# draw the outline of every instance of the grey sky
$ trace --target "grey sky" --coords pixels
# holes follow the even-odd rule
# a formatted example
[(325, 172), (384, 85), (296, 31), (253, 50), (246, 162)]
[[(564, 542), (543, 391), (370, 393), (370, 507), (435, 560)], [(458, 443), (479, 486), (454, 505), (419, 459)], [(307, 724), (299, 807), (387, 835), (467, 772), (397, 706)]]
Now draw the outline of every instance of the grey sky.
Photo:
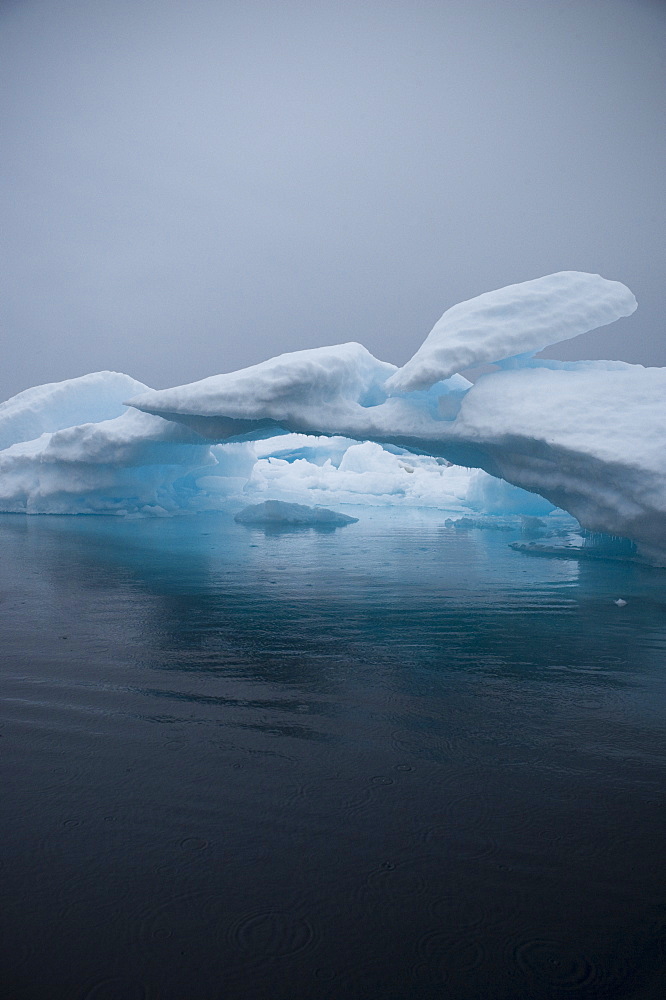
[(401, 364), (414, 352), (446, 307), (484, 291), (565, 268), (587, 270), (627, 283), (639, 299), (635, 316), (546, 353), (563, 358), (608, 357), (664, 366), (664, 202), (666, 5), (653, 0), (398, 0), (394, 2), (181, 0), (0, 0), (0, 62), (2, 265), (0, 399), (32, 385), (109, 367), (161, 388), (244, 366), (285, 351), (358, 339), (380, 358)]

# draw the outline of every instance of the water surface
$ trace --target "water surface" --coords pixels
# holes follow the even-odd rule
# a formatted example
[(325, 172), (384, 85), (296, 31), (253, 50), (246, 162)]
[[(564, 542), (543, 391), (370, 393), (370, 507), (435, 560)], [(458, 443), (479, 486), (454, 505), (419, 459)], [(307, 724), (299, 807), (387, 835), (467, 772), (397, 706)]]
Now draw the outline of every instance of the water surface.
[(2, 1000), (297, 1000), (304, 999), (545, 1000), (552, 997), (660, 999), (666, 988), (666, 883), (664, 876), (666, 573), (621, 563), (534, 558), (508, 549), (511, 533), (447, 528), (444, 513), (350, 508), (360, 523), (332, 531), (267, 532), (238, 525), (227, 515), (156, 519), (3, 516), (0, 520), (0, 619), (2, 630)]

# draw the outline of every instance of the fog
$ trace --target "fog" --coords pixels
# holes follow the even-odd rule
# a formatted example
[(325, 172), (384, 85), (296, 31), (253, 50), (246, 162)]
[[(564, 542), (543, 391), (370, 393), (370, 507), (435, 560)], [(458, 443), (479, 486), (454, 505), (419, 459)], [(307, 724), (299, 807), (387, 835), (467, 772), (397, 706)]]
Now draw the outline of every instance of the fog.
[(381, 359), (404, 364), (446, 307), (484, 291), (567, 268), (595, 272), (625, 282), (639, 298), (635, 316), (546, 352), (562, 359), (605, 357), (664, 366), (664, 99), (666, 6), (650, 0), (415, 0), (392, 3), (187, 0), (15, 0), (0, 3), (2, 264), (0, 399), (33, 385), (104, 369), (124, 371), (158, 389), (241, 367), (285, 351), (358, 339)]

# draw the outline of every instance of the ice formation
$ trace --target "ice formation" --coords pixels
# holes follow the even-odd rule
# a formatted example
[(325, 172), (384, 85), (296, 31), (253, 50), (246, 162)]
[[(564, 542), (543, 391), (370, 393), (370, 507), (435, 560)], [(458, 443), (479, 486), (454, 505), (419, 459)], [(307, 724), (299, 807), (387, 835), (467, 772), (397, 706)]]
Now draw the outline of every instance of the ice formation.
[[(666, 370), (616, 362), (565, 363), (532, 359), (534, 351), (633, 312), (634, 295), (621, 283), (578, 272), (563, 272), (482, 295), (447, 311), (412, 359), (401, 369), (373, 357), (362, 345), (351, 343), (283, 355), (239, 372), (215, 376), (172, 389), (152, 390), (117, 373), (101, 373), (26, 391), (0, 407), (0, 505), (3, 511), (155, 513), (206, 508), (251, 496), (301, 500), (364, 500), (438, 505), (447, 510), (539, 516), (558, 506), (572, 513), (586, 529), (631, 539), (650, 560), (666, 564)], [(484, 361), (501, 366), (472, 385), (459, 370)], [(122, 396), (132, 408), (120, 415)]]
[(357, 410), (361, 413), (387, 397), (383, 385), (396, 366), (375, 359), (361, 344), (351, 343), (337, 346), (306, 350), (280, 356), (238, 372), (209, 377), (188, 386), (144, 393), (131, 399), (131, 406), (184, 424), (208, 439), (255, 438), (275, 435), (277, 428), (312, 433), (312, 413), (318, 412), (322, 426), (319, 433), (345, 435), (344, 423)]
[[(245, 487), (245, 493), (283, 498), (301, 502), (336, 503), (433, 507), (450, 511), (467, 510), (471, 485), (478, 475), (492, 483), (492, 477), (457, 466), (451, 466), (445, 460), (411, 454), (402, 449), (390, 450), (370, 441), (356, 443), (350, 439), (309, 437), (301, 435), (287, 435), (255, 444), (257, 459)], [(525, 506), (542, 499), (505, 485), (521, 496)]]
[(305, 505), (275, 500), (271, 500), (248, 506), (236, 514), (234, 520), (239, 523), (254, 526), (277, 527), (292, 527), (296, 526), (323, 527), (331, 528), (356, 523), (358, 518), (343, 514), (324, 507), (312, 507)]
[(411, 360), (386, 382), (391, 393), (426, 388), (456, 372), (477, 365), (534, 353), (555, 343), (569, 339), (632, 314), (638, 306), (633, 295), (621, 282), (606, 280), (599, 275), (566, 271), (495, 290), (456, 305), (445, 312)]
[(53, 432), (85, 423), (94, 423), (118, 417), (127, 412), (123, 402), (127, 397), (147, 389), (145, 385), (126, 375), (114, 372), (98, 372), (62, 382), (43, 385), (28, 389), (0, 404), (0, 451), (19, 442), (34, 440), (46, 432)]

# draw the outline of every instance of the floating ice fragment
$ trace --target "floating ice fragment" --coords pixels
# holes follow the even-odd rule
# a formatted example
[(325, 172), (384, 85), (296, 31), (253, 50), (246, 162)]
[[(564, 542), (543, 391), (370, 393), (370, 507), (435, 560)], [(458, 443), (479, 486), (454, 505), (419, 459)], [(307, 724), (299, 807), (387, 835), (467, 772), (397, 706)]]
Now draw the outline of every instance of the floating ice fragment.
[(341, 526), (357, 522), (358, 518), (339, 513), (325, 507), (311, 507), (304, 505), (275, 500), (270, 500), (257, 504), (248, 506), (235, 515), (234, 520), (239, 523), (253, 525), (278, 526), (321, 526), (332, 527)]
[(474, 516), (464, 516), (457, 518), (447, 518), (444, 523), (446, 527), (453, 527), (457, 530), (482, 529), (487, 529), (501, 531), (516, 531), (520, 523), (518, 517), (502, 517), (495, 515), (476, 515)]
[(621, 598), (619, 598), (613, 602), (616, 606), (621, 607), (622, 607), (626, 606), (627, 602)]

